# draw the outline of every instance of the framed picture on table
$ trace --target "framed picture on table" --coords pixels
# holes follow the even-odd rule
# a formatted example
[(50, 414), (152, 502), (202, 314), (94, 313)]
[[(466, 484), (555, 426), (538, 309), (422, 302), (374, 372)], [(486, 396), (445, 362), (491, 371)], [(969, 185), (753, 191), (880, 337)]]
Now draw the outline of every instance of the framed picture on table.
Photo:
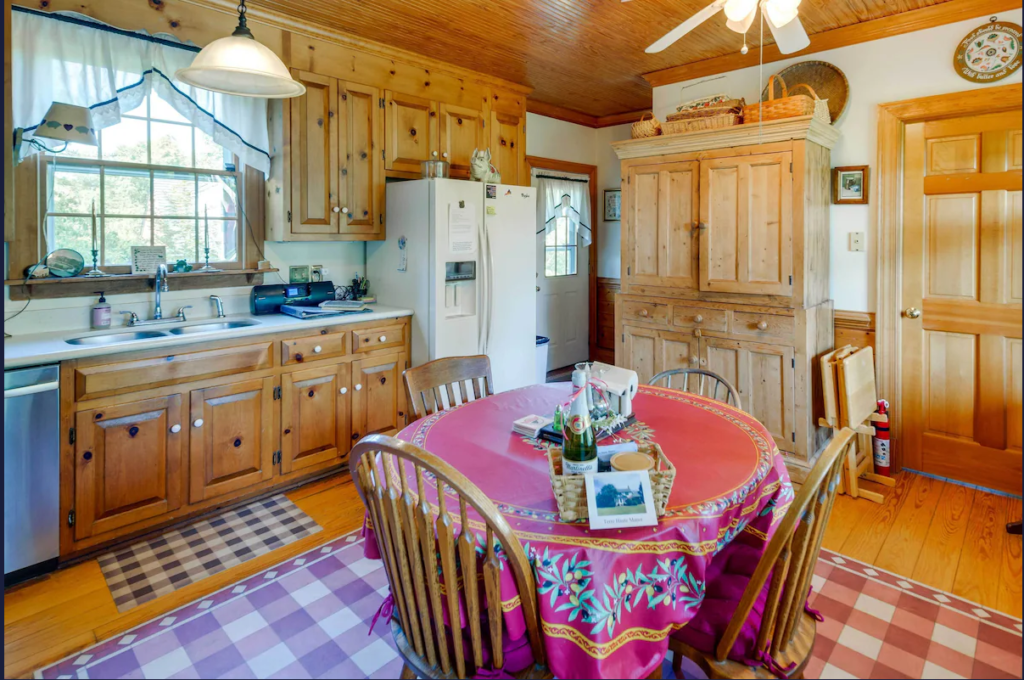
[(604, 192), (604, 221), (621, 221), (621, 190), (616, 189), (610, 190), (605, 189)]
[(832, 184), (833, 204), (869, 204), (869, 166), (848, 166), (833, 168), (832, 174)]
[(625, 527), (654, 526), (658, 523), (650, 481), (650, 477), (648, 471), (627, 471), (590, 474), (585, 477), (590, 529), (620, 529)]

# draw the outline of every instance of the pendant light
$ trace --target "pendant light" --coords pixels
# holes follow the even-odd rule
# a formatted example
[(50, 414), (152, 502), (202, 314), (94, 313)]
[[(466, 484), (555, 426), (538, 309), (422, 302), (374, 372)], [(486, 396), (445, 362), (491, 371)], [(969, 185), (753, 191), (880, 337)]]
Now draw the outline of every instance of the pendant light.
[(188, 68), (177, 70), (175, 78), (189, 85), (202, 89), (232, 95), (275, 99), (296, 97), (305, 93), (305, 86), (294, 80), (282, 60), (271, 50), (257, 41), (247, 26), (245, 0), (241, 0), (238, 7), (239, 23), (231, 36), (218, 39), (204, 47)]

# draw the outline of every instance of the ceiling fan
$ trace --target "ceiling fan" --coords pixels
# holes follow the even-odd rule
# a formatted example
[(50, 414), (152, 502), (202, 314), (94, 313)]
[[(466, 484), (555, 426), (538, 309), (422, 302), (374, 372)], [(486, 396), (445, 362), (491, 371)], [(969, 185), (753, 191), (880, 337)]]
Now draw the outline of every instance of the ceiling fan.
[(647, 54), (661, 52), (719, 12), (724, 10), (727, 18), (726, 26), (737, 33), (746, 33), (754, 22), (759, 6), (780, 51), (785, 54), (797, 52), (809, 46), (810, 41), (798, 17), (798, 10), (801, 0), (715, 0), (712, 3), (682, 23), (646, 49)]

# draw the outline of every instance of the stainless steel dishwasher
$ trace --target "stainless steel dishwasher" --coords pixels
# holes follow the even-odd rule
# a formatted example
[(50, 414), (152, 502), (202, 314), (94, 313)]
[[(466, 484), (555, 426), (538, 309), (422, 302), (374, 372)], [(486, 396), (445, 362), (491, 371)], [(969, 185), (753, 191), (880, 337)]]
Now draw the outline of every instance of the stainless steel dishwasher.
[(59, 551), (59, 369), (56, 364), (29, 368), (6, 370), (4, 375), (4, 587), (56, 568)]

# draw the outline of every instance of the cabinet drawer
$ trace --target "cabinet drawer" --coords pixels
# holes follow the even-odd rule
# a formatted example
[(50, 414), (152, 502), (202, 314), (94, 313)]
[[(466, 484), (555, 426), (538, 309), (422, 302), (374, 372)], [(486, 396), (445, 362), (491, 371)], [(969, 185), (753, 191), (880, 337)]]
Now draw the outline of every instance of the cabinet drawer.
[(677, 327), (708, 330), (709, 331), (726, 332), (728, 328), (727, 312), (722, 310), (697, 308), (676, 306), (673, 311), (673, 325)]
[(786, 341), (792, 341), (794, 334), (795, 322), (793, 317), (753, 313), (733, 312), (733, 325), (731, 331), (732, 335), (763, 339), (776, 339)]
[(668, 323), (669, 305), (637, 301), (622, 301), (622, 318), (625, 320), (633, 320), (650, 322), (664, 324)]
[(312, 336), (290, 340), (282, 341), (282, 350), (281, 359), (282, 365), (290, 365), (343, 356), (347, 353), (346, 342), (347, 333), (341, 332)]
[(354, 354), (392, 347), (401, 347), (404, 343), (403, 325), (397, 325), (352, 331), (352, 346)]
[(169, 355), (139, 360), (77, 368), (75, 372), (75, 398), (80, 401), (97, 397), (156, 387), (163, 385), (259, 370), (272, 367), (271, 342), (262, 342), (234, 347)]

